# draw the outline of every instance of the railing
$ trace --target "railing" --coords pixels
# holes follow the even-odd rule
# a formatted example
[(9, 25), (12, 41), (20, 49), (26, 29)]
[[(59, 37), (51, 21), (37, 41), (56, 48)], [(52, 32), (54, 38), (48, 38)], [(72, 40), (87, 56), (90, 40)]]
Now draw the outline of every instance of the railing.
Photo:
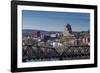
[(27, 49), (24, 50), (24, 47), (23, 49), (22, 53), (23, 51), (23, 55), (22, 59), (23, 57), (23, 62), (32, 61), (42, 61), (57, 60), (66, 60), (81, 59), (89, 59), (90, 57), (90, 47), (88, 46), (70, 46), (63, 48), (56, 48), (48, 47), (44, 46), (46, 47), (40, 46), (33, 46), (35, 47), (27, 45), (26, 44), (27, 48)]

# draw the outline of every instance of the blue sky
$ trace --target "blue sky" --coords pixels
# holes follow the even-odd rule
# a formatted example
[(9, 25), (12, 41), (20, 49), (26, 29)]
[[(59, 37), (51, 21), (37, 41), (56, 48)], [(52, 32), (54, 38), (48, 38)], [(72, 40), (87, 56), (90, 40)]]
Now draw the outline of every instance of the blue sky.
[(35, 11), (27, 10), (23, 10), (22, 13), (22, 21), (23, 29), (34, 29), (39, 30), (54, 31), (63, 31), (64, 29), (64, 25), (70, 24), (72, 28), (72, 31), (86, 31), (90, 29), (90, 14), (88, 13), (81, 13), (67, 12), (54, 12), (48, 11), (50, 12), (46, 11)]

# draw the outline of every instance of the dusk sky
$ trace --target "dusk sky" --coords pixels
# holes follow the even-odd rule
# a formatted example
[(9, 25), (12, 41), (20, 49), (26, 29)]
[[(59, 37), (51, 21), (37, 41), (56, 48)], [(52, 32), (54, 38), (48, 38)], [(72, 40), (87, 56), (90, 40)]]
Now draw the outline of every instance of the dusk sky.
[(90, 14), (88, 13), (82, 13), (68, 12), (54, 12), (48, 11), (50, 12), (46, 11), (35, 11), (27, 10), (23, 10), (22, 13), (22, 21), (23, 29), (34, 29), (38, 30), (53, 31), (62, 31), (64, 30), (64, 26), (68, 24), (70, 24), (72, 28), (72, 31), (85, 31), (90, 30)]

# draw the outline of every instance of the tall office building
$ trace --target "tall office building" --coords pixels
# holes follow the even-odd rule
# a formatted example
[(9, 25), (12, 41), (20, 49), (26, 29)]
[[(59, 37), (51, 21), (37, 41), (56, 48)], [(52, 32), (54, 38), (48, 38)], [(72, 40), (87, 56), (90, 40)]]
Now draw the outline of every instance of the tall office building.
[(65, 25), (64, 29), (63, 36), (72, 36), (72, 29), (70, 24), (66, 24), (68, 25)]

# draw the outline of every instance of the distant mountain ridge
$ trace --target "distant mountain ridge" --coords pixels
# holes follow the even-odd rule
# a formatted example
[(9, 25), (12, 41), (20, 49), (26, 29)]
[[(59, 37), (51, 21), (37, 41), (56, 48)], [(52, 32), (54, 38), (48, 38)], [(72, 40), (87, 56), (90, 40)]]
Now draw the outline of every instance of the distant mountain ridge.
[(23, 31), (36, 31), (47, 32), (64, 32), (62, 31), (49, 31), (43, 30), (31, 29), (23, 29)]

